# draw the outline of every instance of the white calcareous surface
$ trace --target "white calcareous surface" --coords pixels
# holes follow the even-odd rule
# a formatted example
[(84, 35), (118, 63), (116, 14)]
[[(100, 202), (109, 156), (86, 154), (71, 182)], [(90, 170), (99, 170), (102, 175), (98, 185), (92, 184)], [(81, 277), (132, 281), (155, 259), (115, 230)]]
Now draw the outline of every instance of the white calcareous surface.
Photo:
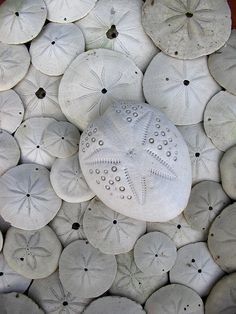
[(236, 146), (233, 146), (225, 152), (220, 162), (220, 169), (222, 184), (224, 190), (230, 198), (236, 200), (236, 186), (235, 182), (236, 168)]

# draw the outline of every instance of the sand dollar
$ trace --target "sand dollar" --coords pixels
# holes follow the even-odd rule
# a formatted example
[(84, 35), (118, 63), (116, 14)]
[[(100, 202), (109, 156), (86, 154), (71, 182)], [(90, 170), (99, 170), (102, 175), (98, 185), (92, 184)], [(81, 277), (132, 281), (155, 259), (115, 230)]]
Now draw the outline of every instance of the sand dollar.
[(220, 165), (220, 169), (222, 184), (224, 190), (230, 198), (236, 200), (236, 193), (235, 176), (236, 170), (235, 172), (236, 162), (236, 146), (233, 146), (225, 152), (222, 159), (221, 160)]

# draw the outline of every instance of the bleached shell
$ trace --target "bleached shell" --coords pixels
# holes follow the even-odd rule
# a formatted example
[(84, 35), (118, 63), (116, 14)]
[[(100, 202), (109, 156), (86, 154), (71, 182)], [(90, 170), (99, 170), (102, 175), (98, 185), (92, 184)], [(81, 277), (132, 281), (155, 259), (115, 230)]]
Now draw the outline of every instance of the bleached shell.
[(196, 291), (201, 297), (207, 295), (213, 286), (224, 274), (220, 267), (216, 264), (211, 255), (205, 242), (199, 242), (197, 243), (189, 244), (183, 247), (178, 250), (177, 259), (175, 264), (173, 268), (171, 269), (169, 274), (171, 283), (175, 283), (182, 284)]
[(0, 131), (0, 176), (2, 176), (5, 172), (11, 168), (16, 166), (17, 165), (20, 158), (20, 150), (18, 145), (16, 141), (12, 135), (5, 131), (1, 130)]
[(233, 95), (227, 92), (222, 91), (215, 95), (210, 101), (207, 105), (204, 115), (204, 127), (207, 135), (218, 149), (225, 151), (231, 147), (231, 146), (236, 145), (236, 96)]
[(107, 291), (113, 283), (117, 270), (117, 265), (115, 257), (112, 255), (108, 255), (101, 252), (97, 249), (90, 245), (88, 241), (82, 240), (78, 240), (71, 243), (64, 249), (60, 258), (59, 267), (59, 277), (65, 289), (70, 293), (78, 295), (82, 298), (87, 298), (98, 297)]
[(221, 160), (220, 165), (220, 169), (222, 184), (224, 190), (230, 198), (236, 200), (236, 190), (235, 179), (236, 169), (235, 171), (236, 163), (236, 146), (234, 146), (225, 152)]
[(159, 50), (155, 46), (151, 40), (146, 34), (141, 23), (141, 9), (143, 4), (143, 0), (121, 0), (117, 1), (109, 0), (100, 0), (91, 12), (87, 16), (75, 23), (81, 28), (81, 29), (85, 37), (87, 49), (102, 48), (110, 49), (121, 52), (133, 59), (135, 63), (143, 72), (152, 58)]
[(178, 127), (178, 128), (187, 144), (189, 151), (192, 167), (192, 184), (195, 184), (201, 181), (206, 180), (210, 180), (220, 182), (220, 177), (219, 164), (223, 153), (215, 146), (207, 136), (204, 130), (202, 122), (194, 125), (186, 126), (182, 126)]
[(19, 292), (24, 293), (27, 289), (31, 283), (31, 279), (28, 279), (22, 276), (9, 267), (2, 253), (0, 255), (0, 275), (1, 273), (0, 280), (0, 293)]
[(24, 107), (22, 102), (19, 96), (12, 90), (6, 90), (8, 91), (4, 91), (0, 92), (0, 128), (10, 133), (13, 133), (21, 123), (24, 115)]
[(228, 272), (232, 272), (236, 271), (236, 225), (236, 202), (224, 209), (215, 219), (211, 226), (209, 231), (208, 242), (208, 246), (211, 253), (215, 261), (224, 271)]
[(203, 113), (208, 102), (221, 88), (210, 75), (207, 64), (207, 57), (203, 57), (192, 60), (179, 60), (168, 56), (161, 52), (155, 56), (149, 65), (145, 73), (143, 82), (144, 94), (147, 102), (161, 109), (174, 124), (179, 125), (186, 125), (200, 123), (203, 119)]
[(74, 124), (82, 130), (86, 128), (95, 118), (99, 116), (111, 105), (116, 102), (123, 101), (133, 101), (140, 102), (144, 101), (142, 89), (142, 83), (143, 75), (133, 61), (121, 53), (105, 49), (95, 49), (83, 53), (74, 60), (65, 72), (59, 88), (59, 103), (63, 112), (69, 121)]
[(212, 181), (202, 181), (194, 186), (191, 191), (190, 198), (188, 204), (183, 213), (188, 223), (194, 228), (200, 231), (202, 230), (207, 231), (215, 218), (221, 211), (225, 207), (231, 202), (229, 198), (224, 191), (220, 183)]
[(88, 240), (93, 246), (97, 248), (101, 251), (106, 254), (118, 254), (125, 253), (133, 249), (134, 245), (136, 241), (140, 236), (146, 232), (146, 222), (140, 221), (127, 217), (112, 210), (104, 204), (97, 198), (94, 198), (89, 204), (87, 209), (84, 215), (83, 221), (85, 234)]
[(89, 304), (89, 306), (85, 309), (84, 314), (119, 314), (123, 313), (128, 314), (146, 314), (141, 305), (129, 299), (124, 297), (114, 296), (107, 296), (98, 299)]
[(29, 297), (33, 299), (46, 313), (61, 314), (66, 310), (65, 314), (73, 314), (78, 313), (78, 314), (82, 313), (85, 308), (92, 300), (88, 298), (80, 298), (77, 294), (71, 293), (66, 291), (62, 285), (59, 279), (59, 274), (57, 270), (53, 274), (46, 278), (34, 280), (30, 288), (28, 293)]
[(64, 247), (70, 243), (76, 240), (86, 239), (84, 232), (83, 219), (84, 213), (88, 206), (90, 202), (74, 203), (70, 203), (63, 201), (62, 205), (59, 211), (55, 217), (50, 223), (51, 228), (54, 230), (58, 237)]
[(58, 196), (65, 201), (72, 203), (75, 203), (87, 201), (93, 198), (95, 194), (90, 189), (82, 173), (80, 166), (79, 160), (77, 154), (70, 157), (61, 159), (57, 158), (52, 167), (50, 174), (50, 178), (53, 188)]
[(85, 130), (81, 136), (79, 156), (82, 170), (89, 186), (108, 207), (124, 215), (135, 219), (147, 221), (167, 221), (179, 215), (187, 204), (191, 186), (191, 165), (187, 147), (181, 135), (173, 124), (158, 109), (146, 104), (119, 103), (121, 104), (111, 105), (101, 117), (97, 119)]
[(39, 118), (30, 118), (24, 121), (19, 127), (14, 135), (20, 148), (21, 154), (21, 163), (33, 163), (41, 165), (50, 169), (55, 160), (55, 157), (51, 155), (44, 149), (43, 142), (43, 135), (44, 131), (50, 123), (55, 122), (55, 119), (51, 118)]
[(168, 277), (166, 273), (161, 275), (150, 275), (146, 273), (141, 272), (136, 265), (134, 260), (133, 251), (127, 252), (129, 253), (121, 254), (116, 256), (117, 264), (118, 268), (116, 277), (109, 291), (113, 295), (117, 295), (126, 297), (141, 304), (143, 304), (152, 293), (161, 287), (165, 285), (168, 281)]
[(0, 179), (0, 212), (3, 218), (17, 228), (28, 230), (33, 230), (42, 228), (52, 220), (60, 208), (61, 204), (61, 199), (58, 198), (51, 185), (49, 177), (49, 172), (45, 167), (32, 164), (22, 164), (7, 171)]
[(30, 53), (32, 60), (32, 64), (39, 70), (43, 73), (47, 75), (57, 76), (62, 75), (73, 60), (80, 54), (84, 52), (85, 46), (85, 42), (83, 34), (78, 26), (71, 23), (67, 24), (50, 23), (45, 26), (40, 34), (31, 43), (30, 49)]
[(28, 51), (25, 45), (10, 45), (0, 42), (0, 75), (1, 73), (0, 80), (0, 91), (8, 90), (15, 86), (17, 83), (23, 79), (27, 72), (30, 64), (30, 56)]
[(56, 271), (61, 253), (62, 248), (60, 242), (51, 228), (46, 226), (41, 229), (30, 231), (23, 230), (12, 227), (8, 229), (5, 240), (3, 251), (4, 256), (9, 266), (18, 273), (27, 278), (32, 279), (38, 279), (47, 277)]
[(19, 95), (23, 102), (25, 110), (24, 120), (34, 117), (49, 117), (54, 118), (58, 120), (66, 120), (66, 119), (61, 110), (58, 101), (58, 91), (61, 77), (54, 77), (43, 74), (31, 65), (27, 74), (24, 79), (17, 84), (14, 89)]
[(216, 284), (212, 289), (206, 301), (205, 308), (205, 313), (208, 314), (213, 314), (211, 313), (218, 314), (230, 314), (235, 312), (236, 308), (236, 273), (232, 273), (232, 274), (227, 275), (224, 277), (218, 282)]
[(204, 305), (202, 300), (198, 294), (193, 290), (183, 285), (176, 284), (172, 284), (161, 288), (152, 294), (147, 301), (145, 305), (145, 309), (148, 314), (154, 314), (158, 313), (165, 314), (181, 313), (192, 314), (204, 314)]
[(47, 13), (46, 5), (43, 0), (23, 0), (19, 1), (13, 0), (8, 0), (1, 4), (0, 11), (0, 41), (9, 44), (18, 44), (25, 43), (31, 40), (37, 36), (40, 32), (43, 26), (46, 19)]
[(203, 1), (187, 0), (180, 1), (178, 0), (147, 0), (143, 6), (142, 21), (144, 29), (158, 47), (168, 55), (181, 59), (192, 59), (212, 53), (224, 45), (230, 36), (231, 28), (231, 11), (226, 1), (218, 0), (207, 0)]
[(231, 30), (231, 34), (229, 39), (224, 46), (213, 54), (209, 55), (208, 64), (211, 74), (218, 83), (228, 91), (236, 96), (236, 88), (234, 83), (236, 79), (236, 71), (235, 67), (236, 59), (236, 30)]
[(66, 0), (45, 0), (48, 12), (47, 19), (50, 21), (61, 23), (66, 23), (73, 22), (86, 16), (95, 5), (97, 0), (70, 0), (70, 3)]

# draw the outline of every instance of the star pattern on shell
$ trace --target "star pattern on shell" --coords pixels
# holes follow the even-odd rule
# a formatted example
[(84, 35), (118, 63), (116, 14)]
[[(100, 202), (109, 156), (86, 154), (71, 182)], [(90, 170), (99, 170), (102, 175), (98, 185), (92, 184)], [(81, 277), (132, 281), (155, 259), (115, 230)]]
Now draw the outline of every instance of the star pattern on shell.
[(68, 181), (67, 188), (68, 193), (69, 193), (76, 189), (78, 185), (79, 184), (82, 189), (87, 190), (88, 188), (87, 182), (86, 182), (84, 177), (79, 169), (78, 162), (75, 158), (73, 161), (73, 163), (71, 169), (65, 170), (60, 172), (60, 175), (62, 179), (66, 180), (67, 183)]

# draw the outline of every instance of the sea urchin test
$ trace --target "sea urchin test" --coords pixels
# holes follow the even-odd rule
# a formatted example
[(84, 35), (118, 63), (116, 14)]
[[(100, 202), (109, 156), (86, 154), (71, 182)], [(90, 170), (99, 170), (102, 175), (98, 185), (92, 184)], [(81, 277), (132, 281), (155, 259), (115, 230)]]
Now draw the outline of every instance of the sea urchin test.
[(81, 136), (79, 157), (82, 171), (88, 184), (95, 194), (110, 208), (126, 216), (145, 221), (167, 221), (179, 215), (186, 206), (190, 192), (191, 184), (191, 165), (187, 147), (181, 135), (175, 126), (157, 109), (147, 104), (120, 103), (112, 105), (106, 110), (104, 114), (88, 126)]

